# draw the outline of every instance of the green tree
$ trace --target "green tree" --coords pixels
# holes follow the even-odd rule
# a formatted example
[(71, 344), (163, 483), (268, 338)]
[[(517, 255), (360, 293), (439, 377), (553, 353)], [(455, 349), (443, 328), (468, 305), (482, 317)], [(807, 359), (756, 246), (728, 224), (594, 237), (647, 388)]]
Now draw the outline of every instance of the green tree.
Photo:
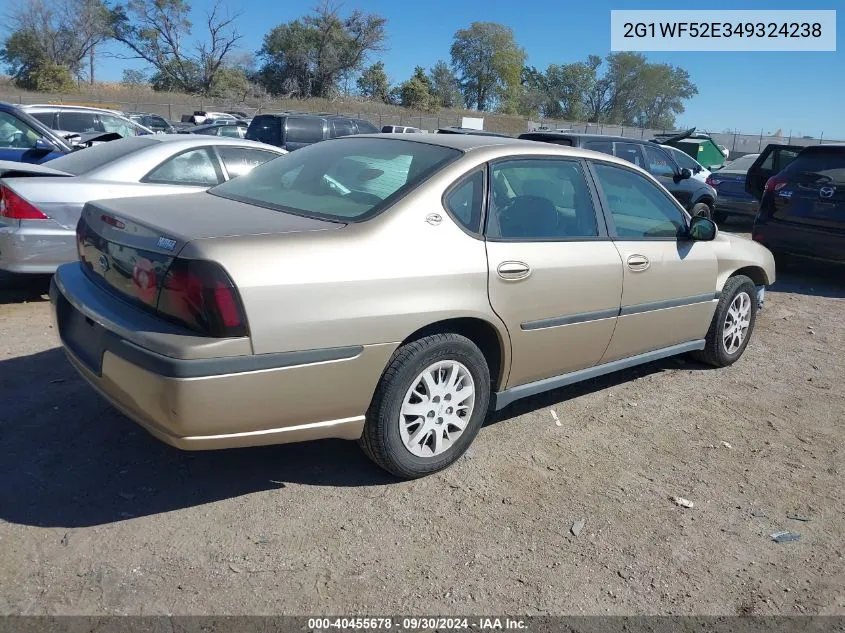
[(121, 83), (127, 86), (131, 86), (135, 87), (145, 85), (148, 83), (148, 77), (145, 71), (134, 69), (124, 69), (122, 75), (122, 79)]
[(447, 108), (455, 108), (463, 105), (463, 100), (458, 79), (445, 61), (439, 59), (429, 72), (429, 76), (431, 87), (431, 91), (439, 106)]
[(430, 80), (426, 75), (425, 68), (416, 65), (413, 76), (408, 80), (402, 83), (399, 89), (400, 104), (405, 107), (418, 110), (434, 110), (437, 106), (437, 101), (435, 97), (432, 93), (432, 85)]
[[(111, 11), (111, 22), (114, 38), (129, 49), (131, 58), (144, 60), (155, 69), (153, 84), (162, 88), (179, 90), (207, 95), (211, 93), (217, 74), (221, 72), (241, 37), (234, 24), (239, 14), (229, 15), (223, 11), (220, 4), (213, 5), (203, 24), (204, 33), (194, 27), (189, 19), (191, 7), (185, 0), (130, 0), (126, 6), (118, 5)], [(193, 47), (187, 43), (188, 38), (195, 40)]]
[(87, 77), (93, 83), (95, 47), (110, 35), (108, 13), (102, 0), (30, 0), (17, 6), (6, 15), (6, 25), (9, 31), (0, 50), (0, 56), (18, 85), (31, 87), (34, 83), (30, 75), (42, 66), (41, 77), (56, 76), (57, 71), (53, 66), (64, 66), (71, 75), (81, 80), (86, 73), (84, 61), (88, 62)]
[(501, 24), (486, 22), (473, 22), (469, 28), (456, 31), (451, 49), (452, 64), (459, 77), (460, 85), (466, 106), (482, 111), (487, 110), (505, 95), (512, 97), (518, 91), (526, 56), (524, 50), (516, 44), (512, 29)]
[(383, 102), (388, 102), (390, 89), (387, 75), (384, 69), (384, 63), (380, 61), (363, 70), (356, 82), (359, 92), (364, 96), (371, 99)]
[(341, 18), (338, 8), (326, 3), (315, 9), (313, 13), (288, 23), (277, 26), (265, 35), (263, 45), (258, 54), (265, 61), (259, 72), (259, 80), (270, 93), (290, 97), (330, 97), (337, 91), (340, 80), (353, 72), (360, 71), (369, 53), (384, 50), (386, 19), (376, 14), (366, 14), (356, 9), (347, 18)]

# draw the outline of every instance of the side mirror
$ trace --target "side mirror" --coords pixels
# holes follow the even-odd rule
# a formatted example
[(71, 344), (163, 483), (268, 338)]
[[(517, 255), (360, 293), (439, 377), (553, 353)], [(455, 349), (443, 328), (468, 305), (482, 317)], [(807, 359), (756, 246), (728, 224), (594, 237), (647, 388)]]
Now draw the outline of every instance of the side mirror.
[(34, 149), (42, 151), (53, 151), (56, 149), (53, 144), (49, 141), (43, 138), (39, 138), (35, 140)]
[(717, 231), (717, 226), (711, 219), (700, 216), (693, 216), (689, 225), (688, 235), (689, 239), (696, 241), (711, 241), (715, 238)]
[(682, 168), (679, 175), (679, 180), (683, 180), (688, 179), (692, 177), (692, 172), (687, 168)]

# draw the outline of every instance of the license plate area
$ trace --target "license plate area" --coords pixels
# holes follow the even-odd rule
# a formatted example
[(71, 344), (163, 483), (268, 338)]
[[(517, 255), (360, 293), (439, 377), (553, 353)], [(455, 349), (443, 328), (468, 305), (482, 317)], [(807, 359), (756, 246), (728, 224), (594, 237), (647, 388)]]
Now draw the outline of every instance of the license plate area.
[(59, 293), (56, 306), (57, 321), (60, 337), (67, 348), (89, 369), (97, 375), (101, 376), (103, 354), (105, 346), (106, 332), (104, 328), (80, 312), (66, 299)]

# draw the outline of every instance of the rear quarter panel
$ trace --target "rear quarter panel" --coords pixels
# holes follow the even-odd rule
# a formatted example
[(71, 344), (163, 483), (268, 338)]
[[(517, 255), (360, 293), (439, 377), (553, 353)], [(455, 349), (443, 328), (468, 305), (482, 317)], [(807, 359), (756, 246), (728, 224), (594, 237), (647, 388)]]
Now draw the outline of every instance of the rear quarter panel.
[[(197, 240), (186, 245), (183, 256), (208, 258), (222, 263), (239, 289), (246, 311), (255, 354), (354, 345), (386, 343), (398, 344), (418, 329), (444, 319), (460, 317), (482, 318), (504, 333), (504, 326), (491, 311), (487, 294), (487, 261), (484, 241), (470, 237), (448, 216), (441, 203), (442, 190), (472, 166), (464, 162), (457, 170), (450, 168), (373, 220), (335, 230)], [(426, 222), (427, 214), (437, 212), (443, 219), (438, 225)]]

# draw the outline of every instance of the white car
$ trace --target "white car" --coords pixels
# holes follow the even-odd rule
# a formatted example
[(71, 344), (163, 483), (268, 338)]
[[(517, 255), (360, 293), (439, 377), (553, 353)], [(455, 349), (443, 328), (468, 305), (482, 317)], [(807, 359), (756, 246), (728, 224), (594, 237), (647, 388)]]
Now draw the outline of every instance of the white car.
[(104, 108), (48, 104), (21, 105), (20, 108), (73, 143), (75, 135), (86, 136), (109, 133), (118, 133), (122, 138), (155, 134), (152, 130), (129, 119), (120, 112)]
[(688, 154), (679, 149), (672, 146), (662, 145), (662, 148), (670, 152), (672, 156), (681, 168), (687, 167), (692, 173), (692, 177), (702, 182), (706, 182), (706, 179), (710, 176), (711, 171), (704, 167)]

